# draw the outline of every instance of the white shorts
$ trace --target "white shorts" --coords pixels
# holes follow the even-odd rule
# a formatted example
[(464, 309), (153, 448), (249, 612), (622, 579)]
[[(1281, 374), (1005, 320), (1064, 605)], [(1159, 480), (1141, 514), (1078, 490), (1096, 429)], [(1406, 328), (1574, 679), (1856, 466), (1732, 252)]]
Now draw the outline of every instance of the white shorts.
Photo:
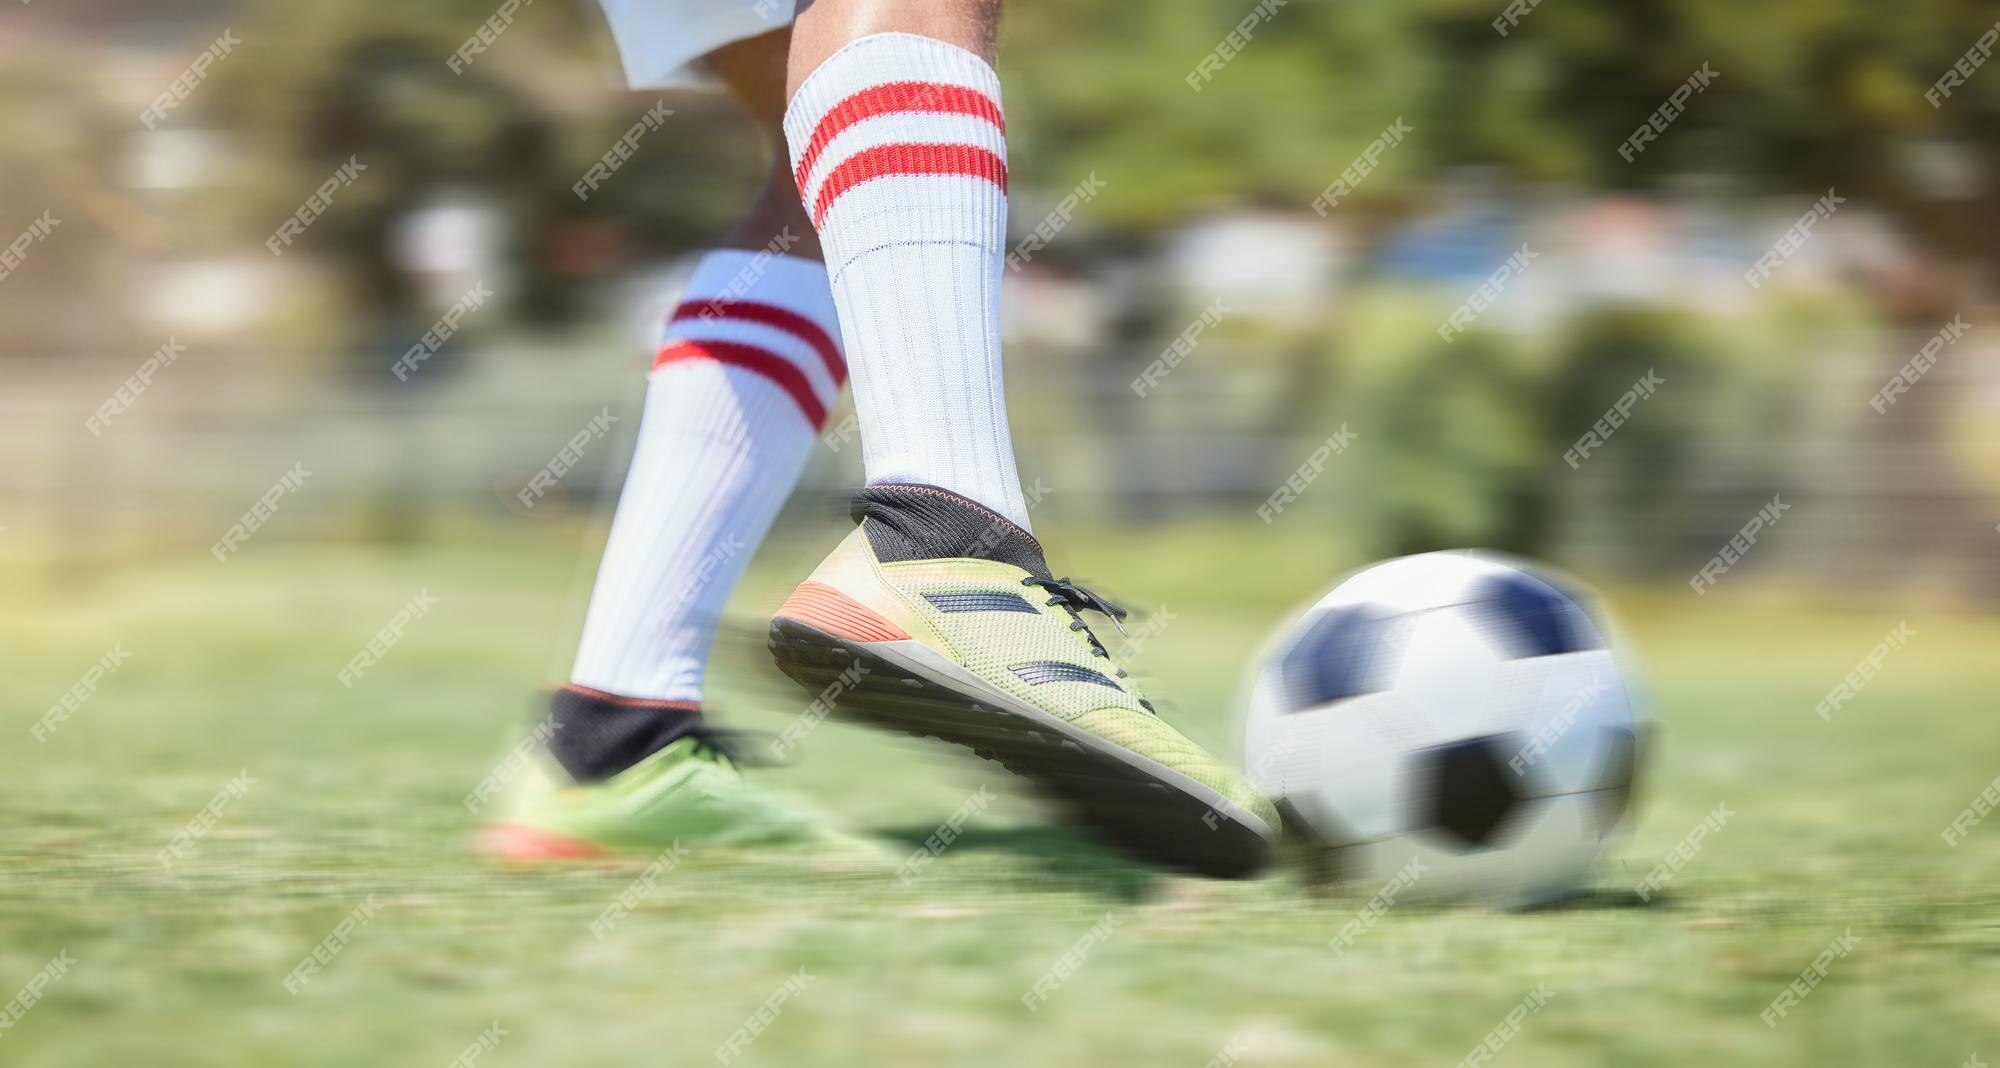
[(719, 47), (788, 26), (793, 20), (794, 0), (599, 0), (617, 45), (628, 84), (632, 89), (655, 89), (714, 85), (714, 79), (700, 59)]

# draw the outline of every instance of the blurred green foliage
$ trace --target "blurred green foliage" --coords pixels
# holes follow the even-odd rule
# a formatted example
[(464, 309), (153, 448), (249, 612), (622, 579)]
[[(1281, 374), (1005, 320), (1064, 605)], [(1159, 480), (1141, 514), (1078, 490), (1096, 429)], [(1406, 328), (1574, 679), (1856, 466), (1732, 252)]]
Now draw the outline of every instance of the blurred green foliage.
[[(1680, 308), (1641, 304), (1609, 305), (1572, 317), (1550, 334), (1475, 329), (1448, 345), (1438, 338), (1436, 299), (1408, 286), (1377, 284), (1349, 296), (1345, 312), (1331, 328), (1324, 410), (1302, 424), (1312, 429), (1350, 423), (1360, 442), (1327, 470), (1329, 490), (1308, 496), (1305, 510), (1374, 557), (1472, 543), (1535, 556), (1590, 560), (1625, 574), (1675, 577), (1687, 559), (1704, 559), (1735, 527), (1711, 528), (1703, 516), (1720, 499), (1732, 524), (1770, 498), (1771, 487), (1800, 486), (1812, 461), (1792, 444), (1830, 430), (1797, 376), (1796, 350), (1865, 328), (1865, 317), (1827, 298), (1778, 304), (1726, 323)], [(1563, 454), (1649, 373), (1662, 382), (1630, 406), (1631, 417), (1572, 468)], [(1312, 446), (1316, 431), (1301, 431), (1293, 451), (1302, 456)]]
[[(1416, 179), (1457, 164), (1495, 164), (1522, 178), (1590, 188), (1646, 185), (1691, 168), (1737, 176), (1748, 192), (1840, 185), (1929, 218), (1912, 149), (1922, 139), (1946, 140), (1972, 154), (1989, 175), (2000, 154), (2000, 78), (1971, 78), (1938, 108), (1923, 93), (1994, 24), (1993, 6), (1968, 0), (1916, 0), (1890, 8), (1857, 0), (1792, 0), (1743, 6), (1718, 0), (1541, 3), (1500, 36), (1492, 24), (1507, 6), (1500, 0), (1296, 0), (1272, 11), (1234, 58), (1197, 92), (1183, 79), (1256, 5), (1170, 0), (1138, 5), (1107, 0), (1014, 0), (1007, 13), (1000, 61), (1007, 85), (1013, 170), (1024, 185), (1066, 190), (1092, 170), (1121, 191), (1101, 205), (1102, 224), (1155, 229), (1220, 200), (1304, 205), (1376, 134), (1399, 116), (1424, 135), (1386, 160), (1383, 180), (1364, 193), (1393, 202)], [(493, 118), (476, 85), (503, 84), (557, 128), (562, 175), (581, 170), (628, 116), (580, 99), (577, 87), (615, 85), (616, 57), (593, 4), (537, 4), (461, 77), (447, 74), (442, 60), (494, 10), (491, 0), (323, 5), (254, 0), (238, 32), (254, 46), (216, 68), (217, 91), (202, 100), (227, 127), (254, 132), (261, 147), (279, 147), (316, 126), (359, 41), (405, 42), (437, 92), (456, 82), (457, 98), (430, 111), (404, 99), (440, 158)], [(676, 177), (671, 200), (654, 188), (625, 194), (709, 224), (735, 207), (739, 179), (763, 149), (723, 101), (679, 96), (682, 135), (647, 147), (649, 170)], [(1675, 131), (1632, 165), (1615, 148), (1704, 62), (1720, 76)], [(1976, 251), (1949, 226), (1926, 231), (1946, 248)], [(1991, 182), (1977, 206), (1991, 212)]]
[[(1219, 198), (1265, 197), (1303, 206), (1374, 136), (1399, 115), (1422, 133), (1364, 193), (1394, 199), (1408, 178), (1467, 163), (1496, 164), (1523, 178), (1589, 188), (1643, 186), (1691, 169), (1734, 176), (1747, 192), (1839, 186), (1895, 207), (1943, 249), (1984, 257), (1963, 226), (1968, 209), (1994, 219), (1996, 184), (1985, 182), (1976, 203), (1939, 208), (1926, 195), (1915, 149), (1924, 139), (1949, 142), (1989, 176), (2000, 162), (2000, 78), (1971, 78), (1935, 108), (1924, 92), (1995, 23), (1995, 8), (1972, 0), (1921, 0), (1889, 7), (1857, 0), (1788, 0), (1750, 5), (1711, 0), (1609, 0), (1539, 4), (1500, 36), (1491, 24), (1508, 6), (1501, 0), (1368, 0), (1288, 3), (1199, 94), (1181, 79), (1253, 6), (1177, 0), (1140, 4), (1015, 0), (1003, 53), (1019, 168), (1030, 180), (1065, 188), (1090, 170), (1142, 190), (1118, 198), (1116, 217), (1135, 226), (1157, 226)], [(1615, 149), (1704, 62), (1719, 76), (1677, 129), (1631, 165)]]

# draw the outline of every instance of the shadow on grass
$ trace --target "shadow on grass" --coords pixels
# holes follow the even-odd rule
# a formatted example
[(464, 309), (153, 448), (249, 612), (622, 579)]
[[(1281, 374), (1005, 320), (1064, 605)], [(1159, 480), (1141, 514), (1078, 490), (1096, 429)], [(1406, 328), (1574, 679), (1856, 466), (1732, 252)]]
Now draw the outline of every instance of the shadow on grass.
[[(1283, 847), (1284, 869), (1294, 879), (1305, 897), (1327, 903), (1345, 903), (1365, 898), (1378, 888), (1359, 872), (1344, 869), (1340, 850), (1318, 848), (1294, 843)], [(1683, 907), (1676, 894), (1663, 890), (1654, 890), (1647, 899), (1626, 887), (1583, 886), (1555, 899), (1526, 905), (1499, 905), (1500, 911), (1521, 914), (1573, 912), (1607, 912), (1654, 909), (1669, 910)], [(1485, 904), (1475, 892), (1456, 898), (1411, 898), (1406, 907), (1413, 912), (1446, 912)]]
[(1631, 890), (1598, 887), (1586, 889), (1556, 900), (1516, 910), (1527, 913), (1578, 911), (1614, 911), (1636, 909), (1672, 909), (1677, 907), (1673, 894), (1656, 892), (1644, 900)]
[[(1057, 825), (1035, 825), (992, 828), (967, 827), (920, 870), (917, 879), (946, 874), (955, 855), (1001, 854), (1029, 862), (997, 868), (981, 867), (981, 884), (993, 889), (1071, 893), (1083, 890), (1130, 902), (1144, 900), (1160, 885), (1162, 873), (1131, 860), (1111, 846), (1081, 830)], [(870, 829), (871, 836), (906, 847), (915, 854), (939, 829), (934, 825), (922, 827), (885, 827)]]

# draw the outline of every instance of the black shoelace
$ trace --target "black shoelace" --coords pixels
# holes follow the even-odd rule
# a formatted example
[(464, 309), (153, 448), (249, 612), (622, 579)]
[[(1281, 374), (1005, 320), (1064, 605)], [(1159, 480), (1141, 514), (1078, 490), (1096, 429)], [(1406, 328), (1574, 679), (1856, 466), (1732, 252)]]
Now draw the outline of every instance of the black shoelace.
[[(1068, 578), (1044, 578), (1030, 575), (1022, 580), (1022, 585), (1038, 587), (1051, 594), (1045, 605), (1063, 607), (1072, 617), (1071, 631), (1081, 631), (1088, 641), (1095, 656), (1112, 659), (1107, 649), (1082, 619), (1080, 613), (1086, 609), (1098, 612), (1110, 619), (1121, 635), (1127, 635), (1122, 621), (1129, 615), (1128, 611)], [(1129, 673), (1114, 662), (1116, 678), (1124, 679)], [(1150, 712), (1155, 711), (1149, 700), (1141, 699), (1140, 704)]]

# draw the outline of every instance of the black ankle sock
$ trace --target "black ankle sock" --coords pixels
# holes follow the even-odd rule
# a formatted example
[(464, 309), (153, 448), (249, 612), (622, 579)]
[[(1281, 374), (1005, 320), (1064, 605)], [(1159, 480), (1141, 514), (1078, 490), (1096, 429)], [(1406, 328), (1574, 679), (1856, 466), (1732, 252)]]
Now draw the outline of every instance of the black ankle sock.
[(703, 720), (697, 706), (691, 703), (627, 698), (566, 683), (551, 696), (549, 719), (554, 726), (547, 744), (549, 751), (579, 784), (605, 780), (634, 765), (678, 739), (695, 732)]
[(923, 484), (875, 483), (863, 487), (854, 497), (850, 515), (863, 526), (878, 560), (897, 561), (955, 558), (976, 558), (1011, 564), (1042, 578), (1051, 577), (1040, 545), (1029, 533), (984, 505), (938, 487)]

